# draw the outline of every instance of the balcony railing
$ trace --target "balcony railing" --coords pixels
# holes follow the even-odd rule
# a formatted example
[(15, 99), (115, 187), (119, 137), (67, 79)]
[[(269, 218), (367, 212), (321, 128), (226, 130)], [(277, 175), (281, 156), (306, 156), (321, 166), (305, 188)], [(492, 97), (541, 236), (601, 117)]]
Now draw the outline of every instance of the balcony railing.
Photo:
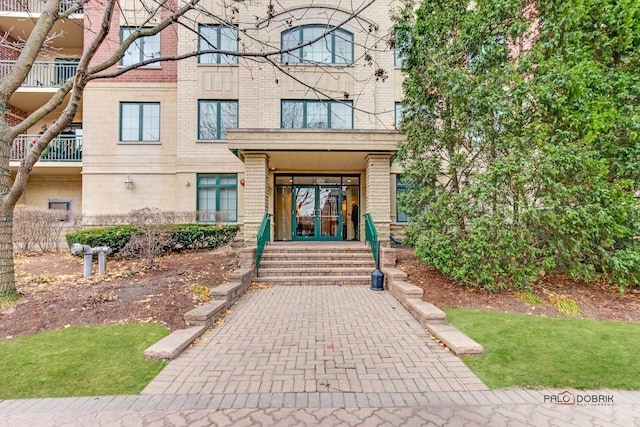
[[(43, 0), (0, 0), (0, 12), (22, 12), (41, 13), (43, 10), (46, 2)], [(61, 0), (59, 10), (61, 13), (67, 10), (77, 2), (74, 0)], [(81, 11), (77, 13), (83, 12)]]
[[(83, 142), (82, 137), (76, 136), (59, 136), (50, 142), (48, 147), (42, 153), (39, 160), (41, 162), (80, 162), (82, 159), (82, 148)], [(12, 146), (10, 161), (17, 161), (22, 160), (30, 151), (37, 141), (40, 135), (33, 135), (23, 134), (14, 139)]]
[[(27, 77), (21, 85), (23, 87), (60, 87), (67, 79), (76, 74), (78, 66), (78, 63), (74, 61), (36, 61), (33, 65)], [(14, 66), (16, 61), (10, 60), (0, 60), (0, 77), (6, 76)]]

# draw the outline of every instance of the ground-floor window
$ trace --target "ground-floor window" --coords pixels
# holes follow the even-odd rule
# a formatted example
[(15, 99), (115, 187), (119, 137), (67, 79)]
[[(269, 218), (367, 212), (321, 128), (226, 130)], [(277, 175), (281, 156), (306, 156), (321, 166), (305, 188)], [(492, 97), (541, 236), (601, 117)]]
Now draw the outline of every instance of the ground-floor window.
[(401, 175), (396, 175), (396, 222), (401, 223), (405, 223), (409, 221), (409, 216), (400, 210), (398, 202), (399, 197), (406, 192), (408, 187), (406, 183), (402, 182), (402, 178)]
[(197, 200), (198, 222), (237, 222), (237, 175), (231, 174), (198, 174), (197, 179)]

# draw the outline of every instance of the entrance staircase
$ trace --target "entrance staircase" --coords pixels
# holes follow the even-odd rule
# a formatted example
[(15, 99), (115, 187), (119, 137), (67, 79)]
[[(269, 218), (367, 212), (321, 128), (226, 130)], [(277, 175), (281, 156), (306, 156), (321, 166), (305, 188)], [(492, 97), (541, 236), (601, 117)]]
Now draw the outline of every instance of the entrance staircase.
[(253, 281), (260, 284), (275, 285), (371, 285), (371, 274), (376, 267), (369, 247), (363, 242), (312, 242), (274, 242), (266, 247), (260, 263), (258, 277)]

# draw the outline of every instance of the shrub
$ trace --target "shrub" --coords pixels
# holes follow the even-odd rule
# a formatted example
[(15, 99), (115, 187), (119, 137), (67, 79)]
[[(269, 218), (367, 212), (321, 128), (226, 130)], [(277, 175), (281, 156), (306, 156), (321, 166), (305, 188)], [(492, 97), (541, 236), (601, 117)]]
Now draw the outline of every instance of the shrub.
[(89, 229), (77, 232), (67, 234), (65, 237), (69, 247), (74, 243), (79, 243), (84, 245), (88, 245), (92, 247), (99, 246), (108, 246), (112, 248), (114, 255), (118, 256), (118, 252), (128, 243), (132, 236), (139, 235), (143, 233), (142, 229), (135, 227), (121, 225), (123, 226), (115, 226), (93, 229)]
[(108, 246), (112, 248), (114, 256), (123, 258), (142, 257), (148, 258), (150, 254), (148, 246), (151, 240), (154, 247), (152, 253), (157, 254), (203, 248), (214, 249), (224, 245), (233, 240), (239, 229), (238, 225), (228, 226), (201, 224), (180, 224), (176, 225), (159, 225), (153, 229), (155, 238), (150, 240), (147, 236), (149, 229), (142, 226), (116, 226), (94, 229), (90, 229), (66, 235), (66, 241), (70, 247), (74, 242), (91, 246)]
[(16, 247), (19, 251), (26, 252), (37, 247), (43, 251), (54, 249), (58, 249), (59, 241), (62, 231), (67, 223), (68, 217), (68, 213), (60, 210), (50, 210), (27, 208), (15, 208), (13, 222), (13, 241)]

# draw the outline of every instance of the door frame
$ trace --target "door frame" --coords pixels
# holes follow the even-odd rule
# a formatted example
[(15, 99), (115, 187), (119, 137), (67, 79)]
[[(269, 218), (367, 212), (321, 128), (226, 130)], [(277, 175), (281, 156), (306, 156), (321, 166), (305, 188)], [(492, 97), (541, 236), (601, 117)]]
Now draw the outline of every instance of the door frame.
[[(323, 218), (321, 208), (321, 188), (328, 188), (336, 189), (338, 198), (336, 205), (338, 209), (341, 209), (343, 196), (342, 191), (342, 185), (338, 184), (294, 184), (292, 187), (292, 195), (293, 199), (292, 206), (292, 240), (297, 241), (343, 241), (343, 219), (340, 211), (338, 210), (335, 214), (337, 221), (334, 235), (322, 236), (322, 225)], [(298, 194), (296, 190), (303, 188), (313, 189), (314, 196), (313, 221), (314, 232), (310, 235), (298, 235), (298, 203), (297, 198)]]

